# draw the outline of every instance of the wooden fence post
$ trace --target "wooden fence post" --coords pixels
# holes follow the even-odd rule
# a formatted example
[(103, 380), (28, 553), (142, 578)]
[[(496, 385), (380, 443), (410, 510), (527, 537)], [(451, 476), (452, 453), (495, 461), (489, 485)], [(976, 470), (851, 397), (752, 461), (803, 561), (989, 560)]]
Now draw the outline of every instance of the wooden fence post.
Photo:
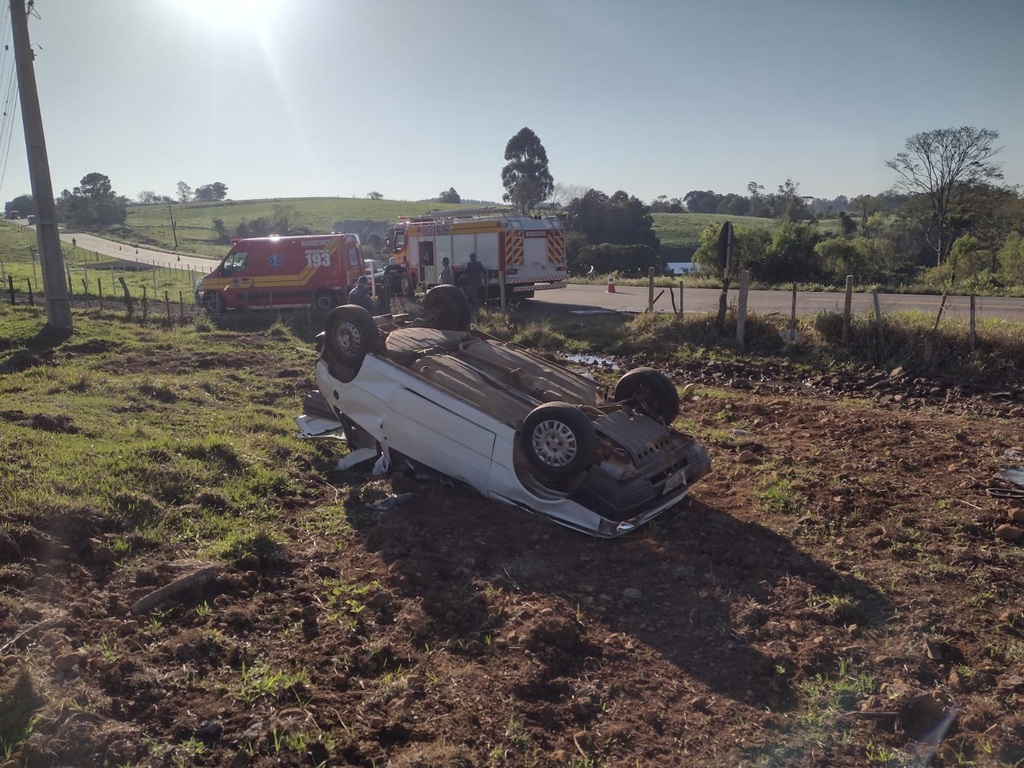
[(14, 280), (13, 275), (8, 275), (7, 279), (9, 287), (10, 302), (13, 306), (16, 302), (15, 297)]
[(102, 289), (102, 278), (97, 278), (98, 289), (99, 303), (99, 309), (102, 311), (104, 308), (104, 303)]
[(789, 341), (796, 342), (797, 293), (797, 285), (794, 281), (792, 289), (791, 312), (789, 334)]
[(141, 302), (142, 306), (142, 318), (143, 322), (146, 322), (148, 315), (148, 303), (147, 288), (144, 283), (142, 286), (142, 298)]
[(680, 278), (679, 285), (680, 294), (679, 311), (679, 315), (682, 317), (684, 313), (683, 289), (684, 285), (684, 281)]
[(877, 289), (873, 289), (872, 291), (876, 322), (878, 336), (880, 345), (884, 345), (884, 337), (882, 323), (882, 317), (880, 307), (880, 303)]
[(851, 323), (852, 299), (853, 275), (847, 275), (845, 285), (845, 300), (842, 331), (842, 343), (845, 347), (849, 344)]
[(740, 283), (738, 301), (737, 328), (737, 340), (741, 348), (745, 346), (745, 331), (749, 284), (749, 278), (750, 274), (748, 270), (742, 270), (740, 274)]
[(942, 297), (933, 328), (933, 331), (937, 330), (939, 324), (943, 313), (948, 294), (944, 293)]
[(30, 306), (34, 306), (34, 297), (32, 285), (32, 281), (30, 280), (26, 282), (28, 282), (28, 297)]
[(649, 313), (653, 314), (654, 310), (654, 268), (650, 266), (648, 276), (648, 291), (649, 295), (648, 308)]
[(975, 352), (976, 346), (976, 296), (972, 293), (970, 296), (970, 318), (969, 322), (970, 332), (970, 350), (972, 354)]
[(170, 324), (172, 320), (171, 313), (170, 303), (169, 298), (169, 292), (165, 291), (165, 302), (167, 318), (168, 323)]
[(180, 321), (183, 325), (185, 319), (183, 297), (183, 292), (179, 290), (179, 309)]
[(130, 318), (134, 311), (134, 303), (125, 279), (122, 275), (120, 278), (118, 278), (123, 290), (125, 299), (127, 313)]

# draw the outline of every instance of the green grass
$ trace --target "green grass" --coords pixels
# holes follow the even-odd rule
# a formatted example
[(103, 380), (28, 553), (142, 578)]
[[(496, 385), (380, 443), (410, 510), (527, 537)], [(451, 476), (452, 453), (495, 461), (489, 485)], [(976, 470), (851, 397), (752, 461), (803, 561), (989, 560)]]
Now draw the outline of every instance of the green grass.
[[(159, 269), (123, 262), (62, 242), (65, 265), (65, 280), (70, 272), (69, 290), (73, 297), (87, 296), (99, 303), (99, 299), (123, 298), (123, 289), (119, 280), (124, 279), (133, 298), (138, 302), (145, 296), (152, 312), (166, 312), (163, 303), (165, 296), (174, 304), (181, 300), (191, 305), (195, 275), (186, 269)], [(37, 302), (42, 291), (42, 270), (39, 262), (36, 236), (33, 228), (16, 225), (0, 220), (0, 291), (6, 295), (9, 289), (9, 277), (13, 278), (15, 291), (23, 295), (31, 288)], [(171, 311), (177, 314), (179, 309), (175, 306)]]
[[(671, 213), (654, 213), (652, 216), (655, 232), (664, 246), (697, 248), (700, 243), (700, 233), (710, 224), (720, 227), (725, 221), (730, 221), (735, 228), (762, 229), (773, 231), (779, 224), (779, 220), (745, 216), (734, 216), (725, 214)], [(838, 226), (838, 219), (831, 219), (818, 222), (819, 230), (824, 233), (834, 232)]]
[(278, 557), (274, 535), (263, 528), (280, 522), (283, 508), (302, 498), (311, 466), (320, 460), (317, 446), (297, 439), (293, 418), (301, 407), (303, 393), (311, 388), (315, 352), (309, 336), (285, 331), (280, 325), (248, 332), (209, 327), (198, 323), (172, 328), (75, 311), (75, 332), (67, 337), (46, 333), (43, 309), (0, 304), (0, 411), (3, 415), (0, 450), (13, 459), (0, 464), (0, 518), (7, 522), (41, 520), (57, 534), (75, 539), (80, 534), (136, 532), (144, 539), (188, 542), (188, 546), (234, 560), (251, 556), (270, 563)]

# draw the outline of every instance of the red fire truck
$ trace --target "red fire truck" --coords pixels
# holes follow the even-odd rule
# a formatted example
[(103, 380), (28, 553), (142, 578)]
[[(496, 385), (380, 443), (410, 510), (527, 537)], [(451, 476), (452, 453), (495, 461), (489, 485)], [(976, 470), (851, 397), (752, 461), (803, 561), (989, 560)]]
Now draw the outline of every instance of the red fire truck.
[(388, 231), (387, 244), (391, 256), (406, 267), (413, 281), (429, 287), (437, 284), (444, 256), (450, 258), (456, 284), (472, 252), (485, 269), (486, 281), (483, 291), (487, 300), (501, 299), (503, 290), (506, 299), (511, 302), (533, 297), (535, 291), (565, 287), (568, 276), (566, 261), (564, 224), (556, 217), (535, 218), (501, 213), (451, 211), (416, 217), (403, 217)]
[(348, 292), (363, 271), (364, 265), (358, 236), (353, 234), (321, 235), (253, 238), (237, 240), (222, 262), (209, 274), (196, 282), (195, 301), (217, 315), (227, 309), (301, 306), (312, 306), (326, 312), (336, 305), (346, 303)]

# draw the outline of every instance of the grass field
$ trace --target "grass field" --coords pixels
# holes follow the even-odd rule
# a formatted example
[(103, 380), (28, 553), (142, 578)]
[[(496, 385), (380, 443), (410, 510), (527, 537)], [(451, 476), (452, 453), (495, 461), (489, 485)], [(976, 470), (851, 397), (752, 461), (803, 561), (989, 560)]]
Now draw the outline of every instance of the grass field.
[[(171, 249), (175, 243), (169, 216), (173, 215), (177, 228), (178, 250), (210, 256), (221, 256), (225, 251), (224, 245), (216, 243), (217, 236), (213, 221), (218, 218), (232, 232), (239, 223), (261, 218), (272, 221), (287, 220), (290, 228), (315, 232), (329, 232), (336, 222), (348, 220), (395, 221), (401, 216), (421, 215), (433, 210), (453, 210), (475, 207), (444, 204), (427, 201), (372, 200), (357, 198), (283, 198), (277, 199), (160, 205), (131, 205), (125, 225), (113, 233), (113, 237), (128, 242)], [(698, 247), (700, 232), (709, 224), (719, 225), (730, 220), (735, 227), (773, 230), (778, 224), (777, 220), (719, 214), (653, 214), (654, 230), (664, 246)], [(822, 232), (834, 231), (836, 221), (828, 220), (817, 223)]]
[[(120, 280), (124, 279), (132, 296), (137, 299), (147, 296), (149, 300), (163, 300), (165, 293), (173, 303), (181, 299), (191, 304), (194, 276), (184, 269), (155, 269), (147, 267), (139, 268), (63, 242), (66, 274), (70, 276), (69, 288), (73, 297), (86, 295), (98, 298), (124, 295)], [(42, 271), (38, 256), (38, 248), (35, 229), (2, 221), (0, 225), (0, 282), (5, 293), (9, 290), (12, 280), (17, 293), (26, 293), (30, 285), (34, 295), (42, 292)]]
[[(656, 213), (652, 215), (654, 223), (654, 229), (662, 244), (666, 246), (687, 247), (697, 248), (700, 234), (709, 223), (719, 227), (728, 220), (737, 228), (774, 230), (779, 224), (778, 220), (744, 216), (733, 216), (724, 214), (670, 213)], [(823, 220), (816, 224), (822, 233), (834, 233), (838, 220)]]
[(116, 239), (171, 249), (175, 241), (170, 218), (173, 214), (177, 230), (178, 251), (221, 257), (226, 251), (225, 245), (218, 243), (214, 220), (220, 219), (228, 231), (233, 231), (243, 221), (250, 222), (261, 218), (270, 221), (288, 220), (289, 229), (319, 233), (331, 232), (335, 223), (347, 220), (364, 220), (394, 223), (401, 216), (419, 215), (435, 210), (453, 210), (472, 207), (424, 201), (415, 202), (353, 198), (285, 198), (279, 199), (232, 201), (206, 203), (195, 202), (169, 205), (133, 205), (129, 207), (127, 222), (115, 234)]
[[(320, 316), (265, 312), (216, 321), (202, 315), (183, 325), (76, 309), (73, 334), (48, 332), (42, 308), (0, 304), (0, 638), (0, 755), (9, 766), (497, 766), (851, 768), (909, 766), (930, 745), (936, 767), (1000, 768), (1024, 762), (1021, 667), (1024, 662), (1024, 622), (1014, 578), (1024, 564), (1024, 549), (1009, 539), (1024, 503), (986, 493), (995, 473), (1020, 452), (1021, 393), (976, 398), (918, 377), (928, 360), (909, 360), (911, 377), (863, 365), (807, 369), (778, 335), (775, 317), (748, 326), (765, 356), (742, 358), (709, 330), (709, 318), (570, 316), (507, 328), (523, 344), (615, 355), (623, 365), (653, 365), (670, 372), (684, 402), (678, 423), (712, 451), (714, 467), (689, 500), (621, 540), (600, 542), (428, 475), (336, 469), (341, 446), (298, 439), (293, 419), (312, 385)], [(915, 332), (943, 360), (949, 340), (926, 324)], [(1009, 364), (1021, 361), (1019, 339), (999, 355)], [(809, 344), (836, 331), (807, 327)], [(594, 376), (609, 383), (619, 374), (593, 367)]]

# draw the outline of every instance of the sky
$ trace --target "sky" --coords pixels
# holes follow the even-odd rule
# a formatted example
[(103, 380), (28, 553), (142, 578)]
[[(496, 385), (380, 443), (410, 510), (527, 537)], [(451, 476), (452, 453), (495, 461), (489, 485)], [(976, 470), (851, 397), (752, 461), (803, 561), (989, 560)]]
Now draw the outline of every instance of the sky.
[[(662, 195), (681, 198), (691, 189), (743, 194), (752, 180), (772, 191), (791, 178), (804, 195), (825, 198), (879, 193), (894, 186), (896, 174), (885, 166), (917, 132), (965, 125), (998, 131), (1006, 184), (1024, 184), (1024, 0), (485, 0), (36, 0), (29, 28), (53, 191), (71, 189), (92, 171), (107, 175), (115, 192), (134, 200), (144, 190), (175, 197), (179, 180), (193, 188), (221, 181), (230, 199), (381, 195), (396, 200), (427, 200), (452, 187), (465, 199), (499, 201), (505, 143), (524, 126), (534, 130), (545, 148), (555, 183), (573, 189), (622, 190), (648, 203)], [(5, 99), (0, 145), (0, 200), (31, 192), (11, 46), (0, 61), (0, 92)], [(1, 33), (11, 42), (9, 0), (3, 1)]]

